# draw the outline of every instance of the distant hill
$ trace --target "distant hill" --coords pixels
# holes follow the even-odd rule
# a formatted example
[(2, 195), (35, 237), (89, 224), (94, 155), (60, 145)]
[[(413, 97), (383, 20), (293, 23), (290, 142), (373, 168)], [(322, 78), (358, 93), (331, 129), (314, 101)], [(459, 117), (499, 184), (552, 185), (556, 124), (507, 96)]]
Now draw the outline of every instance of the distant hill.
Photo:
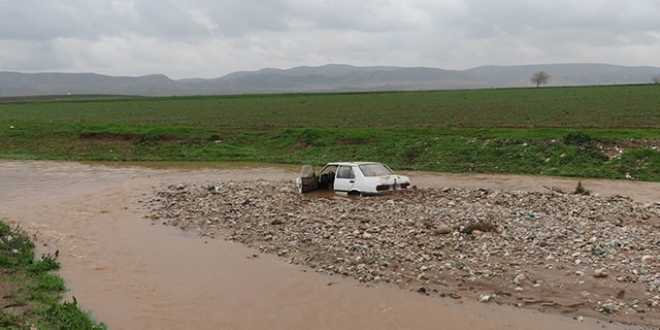
[(121, 77), (101, 75), (92, 73), (34, 73), (0, 72), (0, 97), (23, 96), (82, 94), (161, 96), (178, 95), (200, 95), (301, 92), (339, 92), (364, 91), (462, 89), (516, 87), (532, 87), (530, 79), (534, 72), (544, 71), (550, 75), (547, 86), (564, 86), (614, 84), (635, 84), (650, 83), (654, 76), (660, 75), (660, 67), (628, 67), (604, 64), (556, 64), (513, 66), (484, 66), (466, 70), (449, 70), (421, 67), (395, 67), (381, 66), (359, 67), (347, 65), (331, 64), (317, 67), (302, 66), (289, 69), (278, 69), (268, 68), (256, 71), (235, 72), (215, 79), (198, 78), (173, 80), (161, 74), (135, 77)]

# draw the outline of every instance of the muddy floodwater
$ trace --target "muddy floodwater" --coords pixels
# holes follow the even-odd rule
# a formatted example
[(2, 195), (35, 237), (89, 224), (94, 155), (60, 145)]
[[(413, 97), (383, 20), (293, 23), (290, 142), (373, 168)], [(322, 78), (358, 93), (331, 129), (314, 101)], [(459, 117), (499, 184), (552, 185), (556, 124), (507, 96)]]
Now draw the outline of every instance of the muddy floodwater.
[[(294, 180), (300, 167), (260, 164), (217, 164), (195, 163), (117, 164), (58, 162), (0, 161), (0, 218), (34, 232), (40, 253), (52, 253), (59, 249), (60, 274), (81, 306), (113, 329), (487, 329), (640, 329), (608, 323), (606, 318), (577, 320), (559, 315), (541, 313), (530, 310), (466, 300), (440, 299), (388, 287), (368, 288), (351, 279), (319, 274), (288, 263), (284, 260), (235, 243), (199, 237), (145, 219), (145, 210), (139, 201), (154, 193), (154, 189), (172, 184), (213, 181), (270, 180)], [(578, 180), (523, 176), (459, 175), (424, 173), (406, 173), (418, 187), (437, 187), (496, 188), (537, 191), (553, 188), (568, 191), (574, 189)], [(594, 193), (605, 195), (621, 195), (648, 202), (660, 201), (660, 184), (601, 180), (582, 180), (583, 185)]]

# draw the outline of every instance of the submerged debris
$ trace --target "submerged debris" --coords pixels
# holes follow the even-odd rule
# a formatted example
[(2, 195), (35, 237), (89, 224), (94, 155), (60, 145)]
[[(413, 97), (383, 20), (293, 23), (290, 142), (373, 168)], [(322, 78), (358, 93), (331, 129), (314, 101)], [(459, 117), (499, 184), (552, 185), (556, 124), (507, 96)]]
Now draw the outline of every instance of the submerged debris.
[[(330, 196), (300, 195), (291, 182), (258, 181), (195, 184), (171, 186), (157, 193), (147, 204), (150, 208), (148, 217), (166, 225), (197, 232), (201, 236), (236, 241), (285, 258), (294, 264), (304, 265), (318, 272), (348, 276), (372, 285), (390, 283), (407, 289), (446, 296), (471, 297), (479, 301), (507, 302), (514, 305), (551, 306), (570, 311), (585, 305), (596, 313), (645, 313), (657, 311), (660, 300), (660, 275), (657, 270), (660, 251), (660, 203), (640, 203), (622, 196), (608, 197), (568, 194), (552, 189), (547, 192), (533, 192), (453, 188), (408, 190), (385, 196), (353, 199)], [(626, 292), (625, 299), (616, 296), (623, 288)], [(631, 307), (632, 298), (642, 302)]]

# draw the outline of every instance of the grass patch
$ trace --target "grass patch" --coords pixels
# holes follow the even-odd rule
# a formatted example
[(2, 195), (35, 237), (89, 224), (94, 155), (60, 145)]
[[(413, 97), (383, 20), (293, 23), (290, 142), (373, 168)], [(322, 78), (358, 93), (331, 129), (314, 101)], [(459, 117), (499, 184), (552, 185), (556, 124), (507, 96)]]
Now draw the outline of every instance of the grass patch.
[(5, 223), (0, 220), (0, 296), (2, 296), (0, 314), (0, 329), (7, 329), (91, 329), (105, 329), (105, 325), (94, 322), (87, 313), (79, 309), (75, 298), (70, 302), (61, 302), (62, 294), (66, 289), (62, 278), (48, 272), (59, 269), (60, 265), (56, 261), (53, 256), (46, 256), (40, 260), (35, 261), (34, 254), (34, 245), (26, 234), (18, 228), (13, 229)]

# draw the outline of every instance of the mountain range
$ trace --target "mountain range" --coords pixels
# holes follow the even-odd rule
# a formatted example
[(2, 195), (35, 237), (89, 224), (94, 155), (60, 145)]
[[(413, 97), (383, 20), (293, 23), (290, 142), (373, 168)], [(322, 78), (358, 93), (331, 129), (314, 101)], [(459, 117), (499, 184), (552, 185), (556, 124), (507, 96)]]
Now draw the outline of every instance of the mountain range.
[(211, 79), (194, 78), (174, 80), (161, 74), (133, 77), (110, 76), (91, 73), (27, 73), (0, 71), (0, 97), (38, 96), (43, 95), (121, 95), (166, 96), (272, 93), (322, 92), (392, 91), (526, 87), (536, 86), (531, 81), (532, 74), (542, 71), (550, 76), (546, 86), (565, 86), (651, 83), (660, 73), (660, 67), (641, 66), (631, 67), (603, 64), (554, 64), (511, 66), (483, 66), (465, 70), (448, 70), (424, 67), (362, 66), (330, 64), (317, 67), (302, 66), (289, 69), (278, 69), (268, 68), (255, 71), (242, 71)]

